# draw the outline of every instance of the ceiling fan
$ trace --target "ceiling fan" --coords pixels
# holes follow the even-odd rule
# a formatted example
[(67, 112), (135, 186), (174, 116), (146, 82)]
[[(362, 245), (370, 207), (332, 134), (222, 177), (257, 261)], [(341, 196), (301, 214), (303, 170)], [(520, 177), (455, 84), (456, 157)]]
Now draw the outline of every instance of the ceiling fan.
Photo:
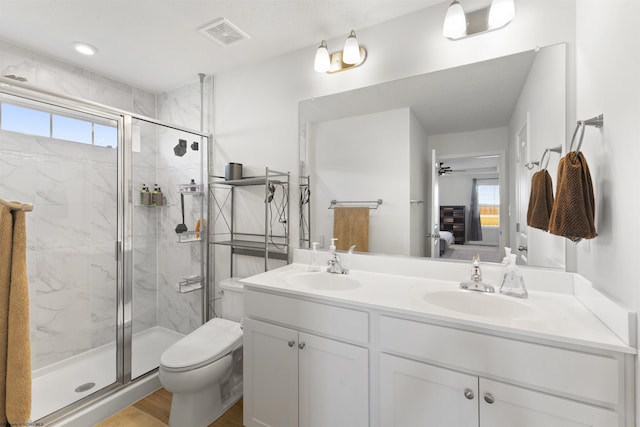
[(449, 166), (444, 166), (444, 163), (440, 161), (438, 171), (438, 175), (442, 176), (448, 173), (461, 172), (466, 172), (466, 170), (455, 170), (453, 169)]

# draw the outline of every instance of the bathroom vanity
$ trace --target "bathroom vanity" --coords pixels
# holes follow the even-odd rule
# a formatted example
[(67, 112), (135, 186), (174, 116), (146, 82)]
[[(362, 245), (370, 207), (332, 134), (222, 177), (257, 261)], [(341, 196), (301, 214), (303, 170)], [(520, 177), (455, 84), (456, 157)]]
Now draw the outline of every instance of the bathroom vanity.
[[(575, 274), (539, 269), (523, 269), (530, 297), (526, 299), (460, 290), (458, 284), (468, 279), (470, 265), (408, 258), (354, 255), (349, 276), (307, 271), (308, 251), (296, 250), (293, 264), (242, 280), (245, 286), (244, 361), (244, 421), (246, 426), (482, 426), (634, 426), (634, 366), (633, 327), (636, 315), (616, 305), (593, 289), (588, 282)], [(485, 280), (499, 286), (500, 265), (482, 265)]]

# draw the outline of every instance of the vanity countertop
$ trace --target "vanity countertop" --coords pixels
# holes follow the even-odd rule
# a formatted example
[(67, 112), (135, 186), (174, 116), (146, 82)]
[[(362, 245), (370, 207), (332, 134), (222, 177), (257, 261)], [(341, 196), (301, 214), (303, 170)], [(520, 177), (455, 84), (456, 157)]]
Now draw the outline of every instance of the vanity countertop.
[[(357, 283), (358, 287), (339, 290), (332, 290), (300, 285), (299, 278), (320, 275), (337, 276), (324, 272), (308, 272), (308, 264), (295, 263), (243, 279), (243, 283), (249, 288), (336, 303), (377, 310), (387, 313), (415, 317), (447, 326), (473, 330), (518, 339), (525, 339), (557, 346), (573, 345), (632, 354), (636, 354), (636, 349), (628, 345), (608, 328), (571, 293), (529, 289), (529, 298), (523, 299), (501, 295), (496, 287), (496, 293), (490, 294), (460, 290), (458, 281), (390, 274), (352, 269), (346, 278), (349, 283)], [(448, 301), (455, 298), (468, 299), (467, 312), (446, 308)], [(498, 316), (492, 314), (493, 307), (497, 307)], [(480, 314), (471, 314), (475, 306)]]

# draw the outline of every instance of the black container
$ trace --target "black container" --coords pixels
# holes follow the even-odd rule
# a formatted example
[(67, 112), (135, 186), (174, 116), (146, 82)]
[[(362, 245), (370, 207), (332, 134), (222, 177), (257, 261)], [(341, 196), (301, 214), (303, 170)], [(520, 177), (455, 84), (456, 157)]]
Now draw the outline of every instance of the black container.
[(242, 165), (243, 164), (239, 163), (230, 162), (225, 165), (225, 180), (237, 180), (242, 179)]

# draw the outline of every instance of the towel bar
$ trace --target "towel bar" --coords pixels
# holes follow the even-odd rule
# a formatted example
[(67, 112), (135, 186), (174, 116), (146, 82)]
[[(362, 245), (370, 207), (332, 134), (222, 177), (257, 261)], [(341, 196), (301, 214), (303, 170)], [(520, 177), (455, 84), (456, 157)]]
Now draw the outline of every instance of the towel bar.
[(376, 205), (374, 206), (370, 206), (369, 209), (378, 209), (379, 206), (383, 203), (383, 199), (378, 199), (374, 201), (338, 201), (334, 199), (335, 200), (331, 200), (331, 203), (328, 209), (334, 209), (338, 204), (343, 205), (364, 205), (362, 204), (371, 205)]
[(17, 202), (13, 202), (5, 200), (1, 198), (0, 199), (0, 205), (4, 205), (8, 207), (9, 207), (10, 210), (21, 210), (25, 212), (31, 212), (33, 209), (33, 205), (27, 203), (25, 204)]

